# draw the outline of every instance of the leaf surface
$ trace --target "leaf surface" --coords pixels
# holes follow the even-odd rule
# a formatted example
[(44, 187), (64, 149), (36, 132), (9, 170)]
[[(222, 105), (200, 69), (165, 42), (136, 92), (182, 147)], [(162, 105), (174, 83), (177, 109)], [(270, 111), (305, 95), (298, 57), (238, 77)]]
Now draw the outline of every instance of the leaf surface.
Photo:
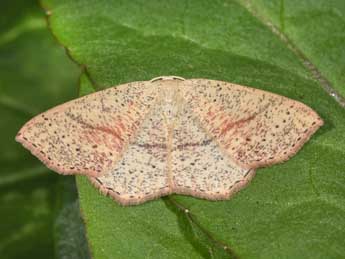
[[(52, 31), (67, 48), (74, 59), (87, 68), (81, 84), (81, 91), (85, 94), (93, 88), (100, 89), (126, 82), (150, 79), (162, 75), (176, 75), (188, 78), (206, 78), (223, 80), (266, 90), (301, 101), (316, 110), (326, 123), (294, 158), (285, 163), (260, 170), (250, 185), (228, 201), (213, 202), (177, 195), (147, 203), (141, 206), (125, 208), (119, 206), (109, 198), (101, 196), (84, 178), (77, 178), (82, 210), (87, 223), (88, 238), (95, 258), (117, 258), (129, 253), (132, 258), (148, 257), (183, 258), (205, 257), (272, 258), (338, 258), (345, 254), (345, 206), (343, 202), (345, 197), (344, 148), (345, 112), (335, 100), (324, 91), (319, 82), (314, 80), (311, 72), (302, 63), (300, 58), (268, 27), (255, 17), (242, 5), (233, 1), (95, 1), (88, 0), (69, 1), (43, 0), (44, 7), (51, 11), (50, 22)], [(223, 246), (227, 247), (226, 253), (221, 253)]]
[(311, 63), (315, 66), (316, 72), (320, 77), (324, 77), (328, 82), (325, 84), (331, 84), (344, 98), (345, 94), (345, 50), (344, 46), (345, 38), (345, 5), (343, 0), (334, 0), (330, 1), (324, 0), (301, 0), (303, 1), (295, 0), (273, 0), (262, 0), (254, 1), (240, 0), (252, 6), (251, 9), (264, 19), (271, 22), (296, 46), (303, 56), (306, 61)]
[(66, 57), (62, 48), (58, 46), (50, 34), (46, 27), (44, 16), (38, 5), (35, 1), (2, 1), (0, 13), (0, 130), (0, 141), (1, 145), (0, 160), (1, 171), (0, 176), (0, 252), (1, 258), (54, 258), (54, 250), (53, 225), (55, 216), (54, 211), (55, 197), (57, 193), (55, 188), (57, 176), (51, 172), (19, 144), (15, 142), (15, 135), (22, 125), (33, 116), (76, 95), (77, 91), (73, 89), (73, 83), (76, 84), (78, 71), (74, 65)]

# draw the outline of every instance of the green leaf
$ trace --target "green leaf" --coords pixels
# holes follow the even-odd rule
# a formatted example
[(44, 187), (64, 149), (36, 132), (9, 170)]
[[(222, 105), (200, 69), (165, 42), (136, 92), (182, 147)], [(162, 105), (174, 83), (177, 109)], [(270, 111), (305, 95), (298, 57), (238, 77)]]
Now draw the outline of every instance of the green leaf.
[(86, 95), (90, 90), (108, 87), (124, 82), (147, 80), (159, 75), (176, 75), (188, 78), (208, 78), (229, 81), (271, 91), (303, 102), (317, 111), (326, 123), (295, 157), (285, 163), (259, 170), (251, 184), (228, 201), (215, 202), (175, 195), (133, 207), (121, 207), (110, 199), (99, 194), (83, 176), (77, 178), (81, 206), (87, 225), (88, 240), (95, 258), (150, 257), (177, 258), (218, 257), (263, 258), (338, 258), (345, 254), (345, 206), (344, 148), (345, 112), (335, 100), (324, 91), (320, 82), (313, 79), (311, 71), (303, 65), (301, 59), (267, 26), (250, 13), (245, 6), (233, 1), (94, 1), (88, 0), (70, 1), (44, 0), (43, 4), (52, 14), (49, 19), (52, 31), (63, 45), (67, 47), (71, 56), (86, 69), (81, 81), (81, 92)]
[[(87, 231), (91, 249), (95, 258), (121, 258), (125, 255), (129, 258), (140, 258), (144, 257), (153, 258), (199, 258), (206, 255), (212, 250), (215, 254), (224, 253), (219, 244), (215, 243), (203, 242), (208, 237), (193, 234), (191, 231), (195, 229), (194, 225), (188, 222), (188, 218), (184, 217), (181, 218), (181, 212), (174, 207), (169, 200), (161, 200), (134, 207), (123, 207), (117, 204), (112, 200), (99, 194), (86, 178), (82, 176), (77, 176), (77, 180), (82, 211), (86, 222)], [(84, 95), (93, 91), (93, 87), (85, 72), (81, 77), (81, 89), (80, 95)]]
[(250, 6), (251, 11), (257, 14), (262, 19), (275, 25), (298, 50), (298, 54), (305, 62), (309, 66), (314, 70), (315, 76), (320, 78), (324, 77), (325, 81), (323, 84), (332, 86), (345, 98), (345, 79), (344, 75), (345, 69), (345, 50), (344, 46), (345, 38), (345, 5), (343, 0), (335, 0), (331, 1), (323, 0), (304, 1), (296, 0), (274, 0), (240, 0)]
[(86, 239), (84, 223), (81, 216), (78, 196), (75, 181), (75, 177), (72, 176), (68, 177), (60, 177), (57, 187), (59, 194), (57, 197), (56, 216), (54, 224), (55, 257), (56, 258), (68, 258), (79, 259), (77, 258), (87, 259), (91, 258), (89, 251), (88, 243)]
[(1, 258), (54, 258), (54, 248), (53, 229), (55, 196), (57, 192), (55, 188), (57, 176), (51, 172), (19, 144), (15, 142), (15, 135), (22, 125), (34, 115), (75, 96), (77, 91), (73, 89), (77, 82), (76, 75), (78, 71), (75, 66), (66, 57), (62, 48), (58, 47), (47, 29), (43, 13), (35, 1), (2, 1), (0, 15), (0, 133), (0, 141), (1, 145), (0, 162), (1, 169), (0, 178), (0, 250)]

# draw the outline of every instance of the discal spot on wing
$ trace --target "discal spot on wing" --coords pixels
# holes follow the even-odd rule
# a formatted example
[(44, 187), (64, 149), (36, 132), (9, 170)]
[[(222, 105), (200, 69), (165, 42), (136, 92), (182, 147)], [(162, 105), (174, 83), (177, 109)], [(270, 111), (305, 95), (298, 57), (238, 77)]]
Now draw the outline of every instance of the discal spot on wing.
[(188, 86), (184, 88), (184, 95), (192, 107), (193, 111), (200, 119), (203, 126), (227, 153), (234, 161), (246, 168), (255, 168), (281, 162), (286, 160), (298, 151), (302, 146), (310, 137), (323, 123), (321, 119), (312, 109), (301, 103), (282, 96), (259, 90), (220, 81), (206, 80), (190, 80)]
[(234, 193), (245, 186), (254, 175), (256, 168), (284, 161), (293, 156), (323, 123), (321, 119), (312, 109), (301, 103), (272, 93), (225, 82), (203, 79), (186, 80), (170, 76), (148, 81), (125, 84), (86, 96), (54, 108), (32, 119), (21, 129), (16, 138), (20, 142), (52, 169), (62, 174), (86, 174), (92, 183), (104, 193), (111, 196), (122, 205), (137, 204), (171, 193), (185, 194), (212, 200), (227, 199)]
[(147, 200), (155, 198), (164, 194), (172, 193), (169, 185), (168, 176), (168, 171), (167, 156), (168, 158), (167, 141), (168, 134), (162, 111), (163, 105), (159, 104), (152, 108), (150, 113), (146, 117), (143, 123), (140, 127), (137, 136), (131, 140), (127, 148), (124, 152), (122, 157), (113, 169), (97, 178), (103, 183), (95, 181), (95, 178), (91, 178), (91, 181), (100, 187), (122, 204), (137, 204)]
[(36, 117), (27, 123), (19, 132), (16, 139), (42, 160), (48, 167), (60, 173), (67, 174), (76, 173), (94, 175), (99, 175), (113, 167), (126, 144), (139, 127), (145, 114), (153, 103), (157, 94), (151, 91), (148, 84), (141, 82), (121, 85), (116, 88), (112, 88), (92, 94), (86, 96), (54, 108)]
[(192, 113), (187, 104), (183, 102), (183, 109), (174, 129), (172, 156), (172, 161), (173, 189), (177, 193), (193, 195), (199, 197), (210, 199), (224, 199), (230, 196), (233, 192), (237, 191), (239, 186), (244, 184), (254, 175), (255, 171), (242, 168), (233, 162), (226, 156), (222, 153), (219, 147), (212, 137), (207, 135), (205, 131), (201, 126), (199, 121)]

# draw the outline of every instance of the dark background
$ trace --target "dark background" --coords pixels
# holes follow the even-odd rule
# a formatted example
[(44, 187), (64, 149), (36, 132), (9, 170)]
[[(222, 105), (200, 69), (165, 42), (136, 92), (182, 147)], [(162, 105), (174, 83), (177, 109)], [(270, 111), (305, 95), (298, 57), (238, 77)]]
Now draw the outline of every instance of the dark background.
[[(44, 258), (63, 257), (61, 247), (66, 237), (65, 228), (73, 229), (73, 221), (80, 220), (77, 201), (77, 194), (74, 182), (74, 177), (61, 177), (50, 171), (39, 161), (18, 143), (14, 141), (16, 133), (24, 123), (35, 115), (63, 102), (78, 97), (77, 89), (79, 70), (75, 64), (67, 57), (64, 50), (52, 36), (46, 25), (45, 15), (43, 10), (35, 0), (11, 1), (2, 0), (0, 4), (0, 139), (1, 150), (0, 157), (0, 258)], [(67, 216), (73, 219), (69, 223)]]

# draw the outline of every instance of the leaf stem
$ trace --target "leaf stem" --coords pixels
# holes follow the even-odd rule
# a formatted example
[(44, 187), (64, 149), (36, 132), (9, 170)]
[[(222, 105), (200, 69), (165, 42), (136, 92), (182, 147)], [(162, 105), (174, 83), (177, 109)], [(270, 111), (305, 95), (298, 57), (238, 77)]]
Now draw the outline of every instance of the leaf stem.
[[(305, 67), (311, 74), (313, 79), (317, 81), (328, 94), (333, 97), (336, 101), (341, 107), (345, 108), (345, 98), (339, 93), (334, 88), (329, 80), (325, 77), (322, 74), (318, 69), (306, 55), (294, 44), (282, 30), (285, 29), (280, 30), (268, 19), (259, 14), (254, 8), (251, 3), (251, 0), (245, 0), (241, 1), (237, 1), (245, 8), (256, 18), (269, 28), (271, 32), (278, 36), (282, 42), (286, 44), (286, 45), (299, 59)], [(243, 4), (240, 3), (243, 2)]]
[(213, 244), (221, 249), (222, 249), (232, 258), (237, 259), (239, 258), (230, 246), (221, 241), (217, 239), (206, 229), (197, 221), (196, 217), (190, 210), (170, 196), (167, 196), (166, 199), (167, 200), (179, 210), (182, 211), (188, 220), (190, 222), (200, 229)]

